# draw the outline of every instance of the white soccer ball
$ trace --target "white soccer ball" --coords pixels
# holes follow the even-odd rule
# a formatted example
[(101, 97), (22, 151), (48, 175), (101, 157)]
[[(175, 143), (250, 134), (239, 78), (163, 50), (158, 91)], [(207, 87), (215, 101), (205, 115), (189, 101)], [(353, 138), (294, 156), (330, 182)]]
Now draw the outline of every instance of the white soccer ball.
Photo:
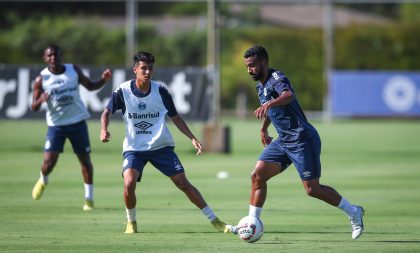
[(258, 241), (262, 236), (264, 232), (264, 228), (263, 223), (259, 218), (252, 216), (247, 216), (242, 218), (239, 222), (237, 226), (237, 230), (239, 238), (246, 242), (251, 243)]
[(217, 173), (217, 178), (220, 179), (227, 179), (229, 177), (229, 173), (225, 171), (221, 171)]

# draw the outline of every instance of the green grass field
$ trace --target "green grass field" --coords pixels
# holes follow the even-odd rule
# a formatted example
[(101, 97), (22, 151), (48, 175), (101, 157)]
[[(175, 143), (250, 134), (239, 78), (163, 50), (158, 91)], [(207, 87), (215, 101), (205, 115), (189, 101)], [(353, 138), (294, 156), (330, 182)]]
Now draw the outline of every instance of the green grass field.
[[(72, 252), (284, 252), (420, 252), (420, 121), (345, 121), (329, 123), (315, 123), (323, 142), (322, 158), (323, 168), (321, 182), (334, 187), (350, 201), (361, 205), (366, 209), (365, 222), (365, 233), (356, 242), (351, 239), (350, 226), (346, 216), (338, 209), (306, 196), (297, 173), (293, 166), (270, 181), (268, 198), (261, 217), (265, 224), (265, 234), (259, 242), (250, 244), (240, 241), (236, 236), (217, 233), (206, 219), (168, 179), (150, 166), (146, 167), (142, 182), (137, 187), (137, 212), (140, 234), (124, 235), (126, 220), (122, 195), (121, 160), (121, 148), (124, 131), (121, 121), (111, 121), (110, 130), (114, 137), (110, 143), (104, 144), (99, 142), (99, 121), (88, 121), (93, 152), (92, 157), (95, 168), (95, 211), (83, 213), (83, 183), (79, 165), (68, 144), (50, 178), (50, 182), (41, 200), (35, 202), (31, 197), (31, 189), (38, 178), (42, 157), (42, 150), (46, 128), (44, 121), (1, 121), (0, 123), (0, 246), (0, 252), (38, 252), (47, 253)], [(231, 127), (233, 152), (229, 154), (204, 154), (197, 157), (189, 141), (171, 126), (177, 146), (176, 150), (187, 171), (188, 178), (200, 191), (219, 217), (229, 223), (234, 223), (248, 213), (249, 177), (261, 149), (259, 138), (259, 121), (247, 121), (223, 122)], [(201, 140), (202, 124), (190, 124), (192, 129)], [(227, 171), (231, 176), (227, 179), (216, 179), (218, 171)]]

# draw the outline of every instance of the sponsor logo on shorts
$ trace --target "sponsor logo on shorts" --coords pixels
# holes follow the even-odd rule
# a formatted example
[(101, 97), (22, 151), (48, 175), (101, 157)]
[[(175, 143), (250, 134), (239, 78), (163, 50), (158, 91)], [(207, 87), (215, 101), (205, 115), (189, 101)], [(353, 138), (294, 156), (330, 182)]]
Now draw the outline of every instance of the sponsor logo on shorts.
[(304, 172), (303, 173), (304, 177), (307, 178), (311, 176), (311, 172), (310, 171), (306, 171)]
[(123, 163), (123, 167), (126, 167), (128, 164), (128, 160), (126, 159), (124, 159)]
[(175, 159), (174, 162), (174, 167), (176, 171), (179, 171), (183, 169), (183, 168), (179, 160), (177, 159)]
[(48, 150), (49, 149), (51, 148), (51, 144), (50, 140), (47, 140), (45, 143), (45, 144), (44, 148)]

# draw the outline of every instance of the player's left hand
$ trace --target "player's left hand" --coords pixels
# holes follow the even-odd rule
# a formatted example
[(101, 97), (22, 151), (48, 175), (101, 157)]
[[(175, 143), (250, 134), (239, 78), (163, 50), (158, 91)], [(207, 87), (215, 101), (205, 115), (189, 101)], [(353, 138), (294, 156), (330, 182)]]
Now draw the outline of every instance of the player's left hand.
[(110, 69), (106, 69), (102, 74), (101, 77), (103, 80), (108, 81), (112, 76), (112, 71)]
[(192, 141), (193, 146), (196, 148), (197, 152), (196, 154), (198, 155), (202, 153), (203, 149), (202, 145), (197, 139), (193, 138)]
[(264, 104), (255, 110), (254, 113), (258, 120), (259, 119), (263, 119), (267, 116), (267, 112), (269, 108), (269, 103), (266, 103)]

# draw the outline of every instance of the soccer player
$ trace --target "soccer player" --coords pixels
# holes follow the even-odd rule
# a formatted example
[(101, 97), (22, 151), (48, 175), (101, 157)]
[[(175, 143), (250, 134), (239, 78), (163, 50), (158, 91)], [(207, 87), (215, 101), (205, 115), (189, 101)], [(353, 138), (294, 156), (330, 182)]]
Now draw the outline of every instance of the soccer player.
[(58, 161), (59, 155), (63, 150), (65, 139), (69, 139), (80, 163), (83, 175), (85, 192), (83, 210), (87, 211), (92, 210), (94, 205), (93, 198), (93, 167), (90, 156), (91, 149), (86, 121), (90, 116), (85, 106), (82, 102), (79, 91), (79, 84), (81, 84), (90, 91), (99, 89), (111, 78), (112, 74), (111, 70), (107, 69), (102, 73), (102, 78), (94, 82), (84, 75), (79, 67), (73, 64), (62, 64), (62, 50), (56, 45), (49, 45), (44, 49), (43, 59), (47, 65), (35, 79), (33, 93), (33, 102), (30, 109), (37, 112), (45, 101), (47, 110), (46, 117), (48, 128), (44, 150), (44, 157), (41, 169), (40, 177), (33, 188), (32, 197), (36, 200), (40, 199), (48, 183), (49, 176)]
[(139, 51), (134, 57), (134, 67), (135, 79), (124, 82), (115, 89), (110, 100), (101, 117), (101, 131), (100, 138), (102, 142), (108, 142), (111, 136), (108, 130), (110, 115), (120, 109), (125, 123), (126, 135), (123, 144), (123, 157), (122, 172), (124, 184), (124, 190), (123, 194), (128, 222), (125, 233), (137, 233), (136, 208), (136, 185), (141, 179), (144, 166), (149, 162), (172, 181), (180, 190), (184, 192), (191, 202), (198, 207), (218, 231), (223, 232), (226, 224), (217, 218), (200, 193), (189, 181), (185, 175), (184, 168), (174, 150), (175, 143), (165, 123), (165, 115), (167, 115), (181, 132), (190, 139), (198, 154), (202, 152), (202, 145), (193, 134), (185, 122), (177, 112), (172, 99), (167, 89), (152, 79), (155, 57), (148, 52)]
[[(304, 188), (309, 196), (319, 199), (342, 210), (348, 215), (352, 229), (352, 238), (357, 239), (362, 233), (364, 229), (363, 220), (364, 211), (362, 207), (351, 204), (334, 189), (329, 186), (320, 184), (321, 168), (320, 158), (321, 148), (321, 142), (317, 131), (307, 120), (299, 104), (292, 86), (288, 78), (281, 72), (270, 67), (268, 54), (265, 48), (261, 46), (254, 46), (245, 51), (244, 58), (248, 73), (254, 81), (258, 81), (256, 87), (261, 106), (254, 111), (255, 117), (262, 120), (260, 132), (262, 143), (265, 147), (261, 154), (251, 175), (252, 185), (250, 199), (249, 216), (260, 217), (267, 193), (267, 181), (272, 177), (282, 172), (293, 162), (300, 176)], [(275, 141), (270, 137), (267, 129), (272, 122), (279, 136)], [(236, 226), (226, 225), (225, 232), (237, 232)]]

